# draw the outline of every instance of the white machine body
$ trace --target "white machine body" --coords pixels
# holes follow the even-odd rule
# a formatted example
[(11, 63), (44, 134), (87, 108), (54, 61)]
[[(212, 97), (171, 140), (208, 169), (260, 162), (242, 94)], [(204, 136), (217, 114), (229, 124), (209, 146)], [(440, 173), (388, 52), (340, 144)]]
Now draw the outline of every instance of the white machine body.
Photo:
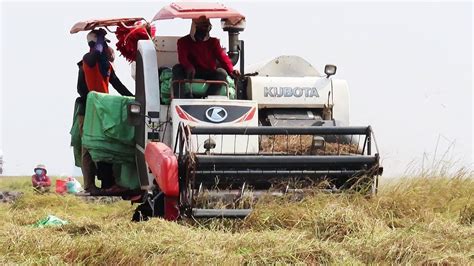
[[(223, 99), (217, 96), (216, 99), (177, 99), (172, 101), (170, 111), (173, 130), (171, 136), (176, 136), (180, 122), (192, 126), (218, 126), (222, 127), (243, 126), (258, 126), (258, 114), (257, 103), (253, 101), (233, 100)], [(258, 136), (212, 135), (207, 136), (196, 136), (192, 139), (193, 151), (201, 153), (205, 152), (204, 143), (208, 139), (214, 141), (216, 146), (212, 149), (212, 153), (224, 154), (243, 153), (257, 153), (259, 148), (258, 143)], [(170, 144), (174, 146), (174, 138)]]
[[(143, 146), (137, 142), (137, 151), (143, 153), (147, 142), (157, 141), (153, 134), (158, 132), (159, 140), (174, 149), (176, 136), (180, 122), (191, 126), (259, 126), (263, 115), (270, 110), (278, 120), (279, 112), (294, 112), (299, 110), (308, 119), (323, 120), (321, 113), (324, 108), (330, 108), (332, 112), (332, 124), (327, 121), (322, 122), (321, 126), (330, 126), (349, 125), (349, 94), (347, 84), (344, 80), (336, 80), (322, 75), (310, 64), (302, 58), (295, 56), (280, 56), (264, 64), (247, 67), (246, 73), (256, 73), (247, 79), (245, 100), (231, 100), (224, 96), (209, 96), (204, 99), (173, 99), (170, 105), (160, 104), (160, 92), (159, 69), (164, 67), (171, 68), (178, 63), (177, 48), (177, 36), (158, 36), (151, 40), (141, 40), (138, 44), (138, 49), (143, 61), (143, 67), (132, 65), (132, 76), (137, 80), (137, 91), (141, 81), (143, 89), (142, 101), (146, 102), (143, 113), (148, 115), (153, 125), (161, 125), (157, 132), (147, 126), (143, 131)], [(200, 153), (206, 151), (204, 143), (211, 140), (216, 144), (211, 153), (228, 154), (258, 152), (258, 136), (233, 136), (213, 135), (194, 139), (192, 144), (195, 151)], [(143, 184), (141, 188), (149, 188), (154, 178), (152, 174), (148, 173), (148, 184)], [(291, 115), (285, 117), (286, 121), (293, 119)], [(135, 73), (139, 68), (142, 73)], [(141, 93), (137, 93), (137, 100)]]

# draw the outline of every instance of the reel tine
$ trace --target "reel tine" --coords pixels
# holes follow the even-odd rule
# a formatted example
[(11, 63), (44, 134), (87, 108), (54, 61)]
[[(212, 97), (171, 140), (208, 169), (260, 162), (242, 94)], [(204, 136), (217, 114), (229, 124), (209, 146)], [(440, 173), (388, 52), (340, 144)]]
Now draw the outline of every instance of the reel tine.
[(300, 145), (300, 153), (303, 154), (302, 139), (302, 135), (299, 135)]
[(250, 139), (250, 137), (251, 136), (247, 135), (247, 141), (246, 150), (245, 154), (248, 154), (248, 147)]
[(223, 139), (224, 135), (221, 135), (221, 145), (220, 143), (221, 148), (221, 152), (220, 152), (222, 155), (223, 147), (223, 143), (224, 145)]
[(274, 154), (275, 140), (275, 136), (272, 136), (272, 141), (273, 139), (272, 146), (272, 156)]
[(237, 196), (234, 201), (234, 204), (236, 204), (240, 202), (243, 198), (246, 188), (246, 182), (244, 182), (240, 190), (238, 195)]

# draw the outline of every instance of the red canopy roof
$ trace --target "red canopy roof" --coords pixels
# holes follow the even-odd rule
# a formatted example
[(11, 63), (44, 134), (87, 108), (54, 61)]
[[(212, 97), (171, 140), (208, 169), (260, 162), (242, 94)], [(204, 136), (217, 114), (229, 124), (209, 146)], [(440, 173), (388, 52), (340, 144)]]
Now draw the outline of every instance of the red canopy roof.
[(204, 15), (207, 18), (222, 18), (236, 20), (240, 20), (246, 18), (238, 12), (219, 3), (191, 2), (178, 2), (176, 3), (172, 3), (168, 6), (163, 7), (154, 17), (152, 21), (178, 18), (187, 19), (196, 19)]
[(71, 34), (76, 33), (80, 31), (85, 31), (92, 30), (97, 27), (115, 26), (122, 25), (129, 23), (134, 23), (138, 21), (145, 20), (142, 18), (137, 18), (139, 17), (135, 18), (123, 18), (103, 19), (95, 20), (81, 21), (74, 24), (70, 31)]

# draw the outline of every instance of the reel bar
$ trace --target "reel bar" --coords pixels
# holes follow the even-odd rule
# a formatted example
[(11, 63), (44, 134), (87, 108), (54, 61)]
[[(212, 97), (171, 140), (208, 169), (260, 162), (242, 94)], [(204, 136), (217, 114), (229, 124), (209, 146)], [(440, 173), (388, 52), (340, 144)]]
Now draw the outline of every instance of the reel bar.
[(252, 210), (253, 209), (201, 209), (193, 208), (192, 211), (192, 216), (196, 218), (244, 218), (250, 214)]
[(295, 127), (262, 126), (256, 127), (209, 127), (199, 126), (197, 127), (190, 127), (190, 133), (194, 135), (207, 135), (211, 134), (226, 135), (370, 135), (372, 131), (370, 126), (366, 127)]
[[(286, 192), (276, 191), (271, 192), (271, 191), (266, 190), (253, 190), (244, 192), (244, 195), (251, 195), (254, 197), (271, 196), (280, 197), (286, 194), (300, 194), (304, 193), (304, 190), (300, 189), (299, 190), (293, 189), (290, 190)], [(242, 196), (241, 190), (234, 189), (232, 190), (210, 190), (202, 193), (202, 194), (212, 198), (213, 197), (219, 198), (234, 197), (238, 197)]]
[(251, 155), (209, 155), (195, 154), (198, 165), (207, 165), (211, 164), (222, 165), (245, 165), (250, 166), (255, 165), (260, 166), (263, 164), (286, 165), (319, 164), (337, 165), (346, 164), (365, 164), (372, 165), (378, 163), (378, 156), (368, 156), (364, 155), (356, 156), (345, 155), (331, 156), (322, 156), (300, 155), (296, 156), (288, 155), (277, 155), (273, 156)]
[(212, 170), (208, 171), (204, 170), (198, 170), (194, 172), (197, 177), (204, 176), (211, 176), (215, 175), (222, 176), (231, 176), (233, 175), (241, 177), (256, 177), (269, 176), (276, 177), (287, 176), (291, 177), (298, 176), (355, 176), (364, 174), (367, 171), (363, 170)]

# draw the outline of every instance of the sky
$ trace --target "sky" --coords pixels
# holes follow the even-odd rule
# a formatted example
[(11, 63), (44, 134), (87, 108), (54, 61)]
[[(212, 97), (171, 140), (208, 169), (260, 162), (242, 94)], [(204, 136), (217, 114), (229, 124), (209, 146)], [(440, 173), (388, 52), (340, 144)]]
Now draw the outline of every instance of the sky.
[[(351, 97), (351, 125), (371, 125), (375, 132), (386, 176), (393, 177), (405, 174), (407, 170), (430, 167), (434, 162), (446, 160), (458, 167), (472, 168), (473, 164), (473, 41), (473, 4), (469, 2), (323, 2), (294, 2), (223, 1), (247, 16), (247, 27), (240, 37), (245, 40), (246, 64), (252, 64), (272, 59), (280, 55), (297, 55), (303, 57), (322, 73), (326, 63), (339, 66), (335, 78), (348, 81)], [(76, 96), (77, 68), (76, 64), (87, 50), (86, 33), (69, 34), (70, 27), (77, 21), (98, 18), (127, 17), (143, 17), (149, 20), (168, 2), (40, 2), (2, 1), (1, 6), (0, 135), (0, 148), (4, 156), (4, 175), (31, 175), (36, 164), (45, 163), (50, 175), (79, 174), (79, 169), (73, 166), (73, 153), (69, 145), (73, 106)], [(159, 35), (185, 36), (189, 31), (190, 21), (176, 20), (161, 23), (157, 29)], [(117, 57), (115, 64), (118, 77), (134, 93), (134, 82), (130, 75), (130, 65), (121, 57)], [(212, 36), (219, 37), (223, 46), (227, 46), (227, 39), (217, 22), (213, 21)], [(115, 38), (109, 33), (109, 38), (114, 42)]]

